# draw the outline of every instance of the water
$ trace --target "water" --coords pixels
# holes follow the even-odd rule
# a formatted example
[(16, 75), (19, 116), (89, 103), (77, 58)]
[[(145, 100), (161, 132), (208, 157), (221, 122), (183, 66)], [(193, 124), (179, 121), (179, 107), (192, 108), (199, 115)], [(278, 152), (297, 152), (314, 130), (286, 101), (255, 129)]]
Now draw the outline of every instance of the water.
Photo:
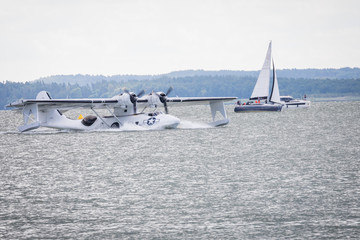
[(159, 131), (112, 131), (80, 133), (49, 130), (34, 133), (18, 134), (15, 129), (22, 121), (20, 114), (0, 110), (0, 168), (0, 239), (54, 238), (95, 239), (121, 238), (144, 239), (154, 238), (177, 239), (336, 239), (357, 238), (360, 234), (360, 183), (359, 178), (360, 102), (328, 102), (314, 103), (310, 109), (292, 110), (270, 113), (234, 113), (232, 104), (226, 107), (231, 120), (230, 124), (220, 128), (208, 128), (202, 123), (209, 119), (210, 111), (204, 106), (185, 108), (170, 108), (171, 113), (183, 119), (180, 129)]

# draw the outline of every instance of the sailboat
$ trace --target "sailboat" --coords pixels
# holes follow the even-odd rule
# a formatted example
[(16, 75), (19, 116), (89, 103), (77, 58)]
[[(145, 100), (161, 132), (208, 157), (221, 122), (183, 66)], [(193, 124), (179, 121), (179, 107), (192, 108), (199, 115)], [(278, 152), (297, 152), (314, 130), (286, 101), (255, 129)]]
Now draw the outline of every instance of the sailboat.
[[(242, 104), (238, 100), (238, 103), (234, 110), (235, 112), (254, 111), (281, 111), (283, 105), (280, 100), (280, 96), (274, 63), (272, 56), (272, 44), (270, 41), (269, 45), (264, 63), (256, 83), (254, 88), (252, 94), (247, 103)], [(272, 70), (273, 72), (271, 81), (271, 61), (272, 63)], [(272, 87), (270, 89), (270, 82)]]

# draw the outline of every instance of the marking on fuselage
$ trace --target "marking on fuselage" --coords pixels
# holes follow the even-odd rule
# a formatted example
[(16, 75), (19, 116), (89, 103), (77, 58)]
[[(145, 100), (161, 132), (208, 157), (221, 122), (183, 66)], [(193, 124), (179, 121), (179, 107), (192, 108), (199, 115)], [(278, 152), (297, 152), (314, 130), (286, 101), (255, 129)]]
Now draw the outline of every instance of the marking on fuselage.
[(144, 120), (144, 124), (146, 121), (146, 124), (150, 126), (155, 124), (155, 123), (160, 121), (160, 120), (154, 117), (152, 117), (146, 120)]

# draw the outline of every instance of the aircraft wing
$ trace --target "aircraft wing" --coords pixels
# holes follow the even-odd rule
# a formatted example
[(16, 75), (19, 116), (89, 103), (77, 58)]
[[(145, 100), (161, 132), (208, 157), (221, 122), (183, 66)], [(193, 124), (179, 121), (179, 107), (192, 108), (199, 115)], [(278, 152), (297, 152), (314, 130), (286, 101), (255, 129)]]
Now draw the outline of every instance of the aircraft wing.
[(67, 110), (75, 108), (106, 108), (106, 106), (111, 107), (118, 103), (118, 100), (109, 98), (102, 99), (31, 99), (19, 100), (8, 105), (6, 107), (22, 109), (27, 105), (36, 103), (40, 109), (50, 109)]
[[(33, 104), (37, 104), (39, 109), (48, 109), (67, 110), (77, 108), (103, 108), (119, 106), (119, 102), (118, 99), (110, 98), (105, 98), (101, 99), (97, 98), (92, 99), (88, 98), (86, 99), (21, 99), (14, 102), (6, 106), (6, 107), (18, 109), (23, 109), (26, 105)], [(166, 101), (168, 106), (178, 106), (201, 105), (208, 104), (212, 103), (219, 102), (231, 101), (237, 99), (236, 97), (167, 97)], [(148, 103), (148, 99), (139, 98), (137, 101), (137, 105), (144, 106)]]
[(210, 103), (231, 101), (237, 99), (237, 97), (168, 97), (167, 100), (168, 105), (171, 106), (182, 105), (180, 106), (193, 105), (199, 105), (210, 104)]

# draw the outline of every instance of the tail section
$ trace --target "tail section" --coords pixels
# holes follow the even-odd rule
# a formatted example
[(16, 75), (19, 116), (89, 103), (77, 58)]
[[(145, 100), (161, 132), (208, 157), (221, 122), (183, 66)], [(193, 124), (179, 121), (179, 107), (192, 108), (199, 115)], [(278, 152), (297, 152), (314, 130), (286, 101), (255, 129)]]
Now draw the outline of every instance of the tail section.
[[(62, 114), (59, 110), (55, 109), (43, 109), (38, 112), (39, 118), (40, 123), (48, 123), (49, 121), (53, 121), (59, 119), (62, 115)], [(46, 100), (51, 99), (51, 98), (50, 94), (46, 91), (42, 91), (40, 92), (39, 92), (36, 98), (36, 100)]]
[(18, 127), (18, 131), (23, 132), (39, 128), (40, 126), (38, 110), (38, 105), (35, 103), (31, 104), (27, 104), (23, 109), (23, 113), (24, 125)]
[[(61, 118), (62, 114), (61, 112), (55, 109), (39, 109), (38, 104), (36, 103), (32, 103), (30, 104), (26, 104), (23, 109), (23, 113), (24, 125), (19, 127), (18, 128), (20, 132), (23, 132), (35, 129), (40, 127), (41, 126), (46, 126), (50, 122)], [(37, 94), (36, 100), (44, 100), (51, 99), (50, 95), (47, 91), (42, 91)]]
[(46, 100), (51, 99), (51, 98), (50, 94), (46, 91), (42, 91), (38, 93), (36, 97), (36, 100)]

